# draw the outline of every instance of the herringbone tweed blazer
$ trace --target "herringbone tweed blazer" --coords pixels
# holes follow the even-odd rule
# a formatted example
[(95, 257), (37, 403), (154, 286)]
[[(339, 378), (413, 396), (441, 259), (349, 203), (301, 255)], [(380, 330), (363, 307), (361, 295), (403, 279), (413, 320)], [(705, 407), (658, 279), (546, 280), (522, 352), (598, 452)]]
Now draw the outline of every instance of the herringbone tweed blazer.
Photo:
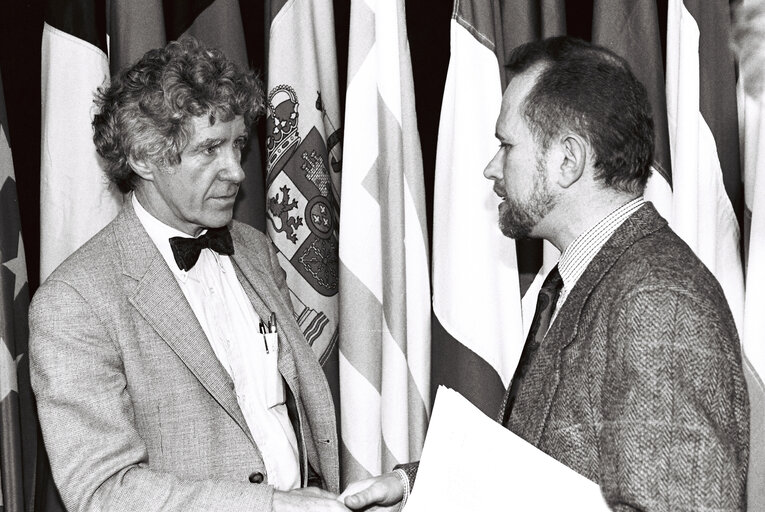
[(649, 203), (630, 216), (598, 253), (567, 297), (530, 367), (507, 425), (511, 430), (560, 461), (599, 484), (610, 508), (620, 511), (745, 511), (749, 432), (749, 407), (736, 328), (719, 283)]
[[(260, 453), (237, 402), (232, 380), (217, 359), (203, 331), (170, 270), (136, 216), (129, 200), (117, 218), (62, 264), (37, 291), (30, 307), (30, 369), (45, 444), (50, 458), (54, 479), (68, 510), (139, 511), (270, 511), (273, 487), (248, 482), (248, 476), (258, 471), (267, 477)], [(234, 221), (230, 226), (235, 249), (233, 260), (239, 280), (261, 319), (274, 312), (280, 329), (279, 368), (293, 397), (300, 426), (297, 430), (305, 483), (306, 460), (328, 490), (339, 490), (337, 439), (333, 404), (323, 372), (295, 321), (284, 277), (269, 239), (251, 227)]]

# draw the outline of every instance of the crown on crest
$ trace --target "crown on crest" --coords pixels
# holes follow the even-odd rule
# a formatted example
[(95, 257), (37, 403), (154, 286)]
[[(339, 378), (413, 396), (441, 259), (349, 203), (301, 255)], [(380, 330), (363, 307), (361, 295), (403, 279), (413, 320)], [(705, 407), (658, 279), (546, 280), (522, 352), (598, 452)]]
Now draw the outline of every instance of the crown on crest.
[(299, 116), (298, 109), (299, 103), (294, 89), (287, 85), (280, 85), (273, 88), (269, 94), (267, 106), (266, 135), (267, 163), (267, 172), (270, 173), (272, 168), (279, 159), (292, 148), (299, 144), (300, 140), (298, 129), (298, 120)]

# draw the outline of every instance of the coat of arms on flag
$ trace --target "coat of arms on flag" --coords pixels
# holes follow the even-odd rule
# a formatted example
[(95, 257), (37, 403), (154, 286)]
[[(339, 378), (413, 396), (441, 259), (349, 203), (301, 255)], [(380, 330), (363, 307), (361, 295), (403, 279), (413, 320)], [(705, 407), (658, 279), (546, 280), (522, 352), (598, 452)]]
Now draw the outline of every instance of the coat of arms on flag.
[[(269, 94), (266, 126), (267, 168), (267, 215), (269, 232), (280, 254), (289, 261), (290, 267), (286, 268), (289, 283), (292, 271), (298, 274), (314, 292), (328, 298), (334, 297), (338, 290), (338, 227), (339, 207), (336, 190), (333, 185), (331, 173), (339, 173), (341, 164), (339, 154), (340, 130), (335, 130), (324, 111), (320, 93), (316, 95), (314, 116), (319, 115), (329, 134), (327, 145), (318, 127), (305, 122), (311, 127), (303, 137), (300, 132), (300, 103), (295, 88), (282, 84), (272, 88)], [(309, 343), (313, 344), (320, 337), (334, 312), (315, 310), (316, 302), (303, 296), (306, 292), (290, 284), (297, 317)], [(336, 334), (330, 331), (327, 335), (334, 341)], [(316, 351), (322, 357), (323, 349)]]

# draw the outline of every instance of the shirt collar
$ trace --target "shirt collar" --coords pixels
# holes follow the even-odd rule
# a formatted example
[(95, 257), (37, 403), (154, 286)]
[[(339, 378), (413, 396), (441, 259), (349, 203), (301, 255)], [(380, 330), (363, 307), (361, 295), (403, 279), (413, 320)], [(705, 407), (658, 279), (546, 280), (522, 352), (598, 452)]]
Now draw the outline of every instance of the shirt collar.
[(591, 262), (603, 246), (624, 221), (645, 203), (645, 198), (641, 196), (624, 204), (609, 214), (592, 227), (577, 237), (566, 249), (561, 255), (558, 266), (566, 290), (571, 290)]
[[(140, 203), (134, 192), (131, 199), (136, 215), (173, 273), (179, 276), (184, 276), (188, 273), (180, 269), (175, 260), (169, 241), (172, 237), (194, 238), (189, 235), (166, 224), (158, 219), (146, 210)], [(205, 229), (200, 235), (205, 233)]]

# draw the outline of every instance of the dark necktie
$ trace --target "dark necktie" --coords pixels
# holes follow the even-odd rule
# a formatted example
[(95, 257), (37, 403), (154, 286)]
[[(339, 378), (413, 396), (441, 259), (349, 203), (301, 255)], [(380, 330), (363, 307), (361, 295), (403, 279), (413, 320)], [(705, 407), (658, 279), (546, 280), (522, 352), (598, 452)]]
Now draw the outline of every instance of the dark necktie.
[(556, 265), (546, 278), (540, 290), (532, 323), (507, 396), (505, 400), (502, 424), (506, 426), (515, 401), (531, 362), (547, 331), (562, 287), (563, 282)]
[(201, 253), (202, 249), (208, 248), (221, 254), (230, 255), (234, 253), (233, 242), (228, 227), (224, 226), (220, 228), (210, 229), (204, 234), (197, 238), (177, 237), (173, 237), (169, 239), (175, 260), (181, 270), (188, 271), (195, 265)]

